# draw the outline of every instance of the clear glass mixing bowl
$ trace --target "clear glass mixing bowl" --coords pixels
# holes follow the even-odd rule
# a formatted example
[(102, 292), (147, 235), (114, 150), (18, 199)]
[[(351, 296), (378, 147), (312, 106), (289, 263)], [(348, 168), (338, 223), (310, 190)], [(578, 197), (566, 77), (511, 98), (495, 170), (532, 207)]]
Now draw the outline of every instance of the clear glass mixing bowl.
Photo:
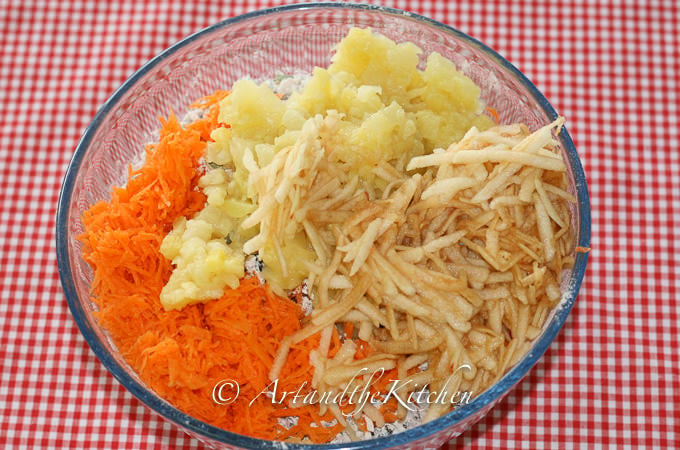
[[(191, 435), (216, 448), (284, 448), (281, 444), (240, 435), (209, 425), (183, 413), (148, 389), (126, 363), (92, 314), (95, 307), (89, 296), (92, 273), (81, 257), (81, 244), (76, 238), (82, 231), (81, 215), (92, 203), (109, 197), (111, 186), (125, 184), (129, 162), (140, 160), (145, 143), (152, 141), (158, 126), (157, 116), (173, 111), (181, 118), (191, 102), (218, 89), (229, 88), (236, 80), (247, 76), (257, 80), (267, 80), (283, 74), (309, 73), (314, 66), (328, 67), (334, 46), (353, 26), (368, 27), (398, 42), (411, 41), (423, 49), (423, 62), (430, 52), (438, 52), (448, 58), (481, 88), (483, 100), (498, 112), (501, 123), (524, 122), (534, 129), (551, 121), (558, 116), (547, 100), (528, 79), (500, 55), (480, 42), (446, 25), (412, 13), (376, 6), (326, 3), (284, 6), (251, 13), (223, 21), (186, 38), (152, 59), (125, 82), (103, 106), (85, 132), (76, 150), (65, 177), (58, 206), (56, 231), (59, 272), (68, 303), (79, 328), (98, 358), (121, 383), (147, 406)], [(563, 325), (574, 303), (586, 266), (587, 254), (576, 253), (575, 266), (564, 278), (562, 303), (554, 312), (530, 352), (497, 383), (469, 403), (434, 421), (388, 437), (346, 444), (313, 446), (317, 448), (436, 448), (480, 419), (516, 385), (547, 349)], [(568, 164), (571, 190), (578, 200), (573, 211), (573, 224), (577, 232), (576, 245), (589, 248), (590, 232), (590, 207), (585, 177), (575, 148), (567, 130), (563, 129), (559, 136), (562, 152)], [(285, 448), (296, 449), (313, 447), (287, 443)]]

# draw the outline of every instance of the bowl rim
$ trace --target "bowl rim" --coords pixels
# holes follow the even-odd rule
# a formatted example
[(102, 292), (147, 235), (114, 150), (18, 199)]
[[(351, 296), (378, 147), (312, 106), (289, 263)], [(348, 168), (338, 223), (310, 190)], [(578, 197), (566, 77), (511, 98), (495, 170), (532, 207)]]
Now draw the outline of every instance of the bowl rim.
[[(313, 2), (285, 5), (253, 11), (220, 21), (182, 39), (148, 61), (124, 82), (101, 107), (83, 133), (64, 176), (56, 212), (56, 249), (59, 274), (68, 305), (77, 325), (91, 349), (111, 374), (130, 392), (153, 411), (191, 433), (222, 443), (247, 448), (275, 449), (284, 448), (296, 450), (325, 448), (333, 449), (386, 448), (426, 439), (461, 422), (501, 399), (523, 378), (545, 352), (564, 324), (575, 302), (585, 272), (588, 253), (577, 253), (570, 285), (553, 317), (530, 351), (496, 383), (466, 405), (428, 423), (388, 436), (341, 444), (298, 444), (265, 440), (239, 434), (213, 426), (182, 412), (158, 396), (127, 373), (106, 349), (94, 330), (80, 301), (72, 276), (67, 234), (69, 209), (77, 175), (88, 147), (108, 113), (116, 107), (129, 89), (154, 68), (177, 51), (205, 35), (234, 24), (262, 16), (299, 10), (328, 9), (348, 9), (409, 19), (443, 31), (479, 50), (517, 80), (552, 121), (559, 115), (545, 97), (527, 77), (497, 52), (480, 41), (448, 25), (422, 15), (394, 8), (377, 5), (346, 3), (319, 3)], [(589, 248), (591, 222), (589, 197), (585, 174), (575, 147), (567, 129), (563, 127), (558, 137), (563, 148), (574, 177), (579, 221), (577, 246)]]

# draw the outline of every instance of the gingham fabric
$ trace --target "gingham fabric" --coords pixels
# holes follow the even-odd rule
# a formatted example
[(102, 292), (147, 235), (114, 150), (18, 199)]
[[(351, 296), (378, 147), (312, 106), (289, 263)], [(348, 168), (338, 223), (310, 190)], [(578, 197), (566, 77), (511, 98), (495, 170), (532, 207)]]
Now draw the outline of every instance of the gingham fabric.
[[(576, 305), (562, 332), (528, 377), (482, 421), (448, 445), (452, 448), (672, 448), (680, 437), (680, 358), (677, 353), (680, 316), (680, 148), (678, 115), (680, 83), (680, 8), (675, 0), (647, 2), (567, 1), (551, 6), (542, 1), (399, 1), (383, 4), (430, 16), (460, 29), (492, 46), (525, 73), (566, 118), (587, 173), (592, 203), (592, 251), (587, 273)], [(198, 443), (148, 410), (111, 377), (87, 346), (70, 315), (58, 278), (54, 244), (54, 219), (61, 180), (79, 137), (99, 107), (124, 80), (151, 57), (183, 37), (224, 18), (271, 5), (264, 2), (158, 1), (34, 1), (0, 0), (0, 127), (1, 245), (0, 359), (2, 363), (0, 389), (0, 448), (109, 448), (113, 449), (204, 448)]]

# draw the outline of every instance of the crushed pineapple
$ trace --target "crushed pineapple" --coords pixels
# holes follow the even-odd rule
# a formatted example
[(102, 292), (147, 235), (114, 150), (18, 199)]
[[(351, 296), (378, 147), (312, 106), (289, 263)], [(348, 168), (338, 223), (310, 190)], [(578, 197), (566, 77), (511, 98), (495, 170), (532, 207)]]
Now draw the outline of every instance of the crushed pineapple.
[[(375, 166), (384, 161), (402, 169), (412, 157), (432, 152), (436, 148), (447, 148), (470, 128), (487, 129), (493, 122), (482, 113), (483, 105), (479, 98), (480, 89), (448, 60), (436, 53), (429, 55), (425, 69), (418, 70), (421, 50), (411, 43), (398, 44), (369, 30), (354, 28), (338, 45), (329, 69), (316, 68), (302, 89), (283, 100), (266, 85), (245, 79), (234, 83), (231, 94), (220, 103), (219, 121), (231, 126), (213, 131), (205, 156), (208, 163), (219, 166), (203, 176), (199, 185), (207, 196), (206, 207), (192, 219), (178, 221), (163, 243), (161, 252), (177, 266), (160, 296), (164, 307), (170, 309), (219, 297), (225, 288), (235, 286), (243, 275), (244, 243), (258, 251), (265, 264), (264, 277), (277, 292), (297, 287), (310, 272), (304, 262), (314, 259), (315, 252), (298, 222), (292, 233), (277, 235), (270, 230), (261, 230), (260, 221), (250, 218), (267, 209), (263, 205), (281, 202), (281, 198), (260, 198), (259, 192), (271, 192), (271, 186), (254, 185), (254, 181), (263, 169), (285, 160), (276, 156), (279, 152), (288, 153), (293, 146), (307, 145), (303, 130), (325, 118), (332, 118), (332, 132), (324, 138), (327, 148), (299, 154), (309, 158), (316, 151), (334, 152), (335, 157), (375, 196), (380, 196), (388, 183), (375, 175)], [(302, 170), (291, 179), (286, 179), (287, 187), (307, 183), (309, 174)], [(283, 229), (292, 217), (277, 217), (267, 224)], [(261, 176), (257, 183), (274, 183), (274, 178), (262, 181)], [(291, 170), (288, 166), (271, 170)], [(258, 226), (241, 227), (252, 222)]]
[(199, 186), (207, 196), (206, 206), (191, 219), (180, 218), (173, 225), (173, 229), (163, 240), (160, 250), (164, 257), (171, 260), (175, 267), (168, 282), (161, 291), (160, 300), (166, 310), (180, 309), (189, 304), (206, 301), (220, 297), (226, 287), (234, 288), (238, 287), (239, 279), (244, 276), (244, 265), (245, 255), (238, 247), (227, 245), (227, 236), (232, 243), (239, 241), (240, 235), (235, 226), (244, 217), (254, 209), (254, 204), (227, 197), (227, 177), (223, 169), (212, 169), (199, 179)]
[(161, 247), (161, 253), (167, 258), (171, 260), (176, 267), (171, 276), (169, 281), (161, 292), (160, 299), (166, 310), (173, 309), (180, 309), (188, 304), (213, 299), (222, 295), (225, 285), (234, 288), (238, 286), (240, 277), (244, 275), (244, 257), (231, 249), (223, 239), (217, 239), (213, 238), (217, 230), (210, 222), (197, 218), (188, 220), (181, 218), (174, 225), (173, 229), (164, 240)]

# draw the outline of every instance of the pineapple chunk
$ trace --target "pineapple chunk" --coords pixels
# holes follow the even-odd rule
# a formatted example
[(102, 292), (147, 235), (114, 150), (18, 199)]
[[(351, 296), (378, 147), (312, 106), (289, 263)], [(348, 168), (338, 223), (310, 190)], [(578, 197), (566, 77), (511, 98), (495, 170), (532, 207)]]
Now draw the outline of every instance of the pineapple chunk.
[(210, 136), (213, 141), (208, 143), (206, 147), (206, 160), (221, 166), (224, 166), (233, 162), (229, 148), (229, 143), (232, 136), (232, 132), (230, 128), (220, 127), (211, 132)]
[(417, 69), (421, 50), (412, 43), (397, 44), (384, 36), (374, 34), (368, 29), (353, 28), (337, 47), (337, 51), (328, 70), (332, 74), (346, 72), (353, 75), (358, 81), (357, 85), (379, 86), (382, 91), (384, 105), (395, 101), (402, 105), (409, 102), (408, 91), (423, 85), (422, 75)]
[(269, 241), (260, 252), (260, 256), (265, 265), (262, 274), (265, 279), (278, 288), (288, 290), (300, 285), (309, 272), (303, 261), (312, 261), (316, 258), (314, 251), (310, 249), (306, 236), (302, 233), (298, 233), (294, 238), (284, 243), (281, 247), (284, 263), (280, 261), (277, 252), (273, 243)]
[(282, 132), (281, 123), (285, 107), (283, 103), (265, 84), (257, 85), (251, 80), (244, 79), (236, 82), (233, 87), (232, 93), (220, 102), (219, 121), (230, 125), (233, 135), (251, 141), (273, 143), (274, 138)]
[(425, 88), (422, 98), (429, 109), (436, 113), (455, 111), (467, 111), (477, 113), (481, 105), (478, 101), (481, 92), (479, 87), (469, 78), (458, 71), (452, 62), (437, 53), (433, 53), (428, 58), (426, 67), (423, 73)]
[[(204, 240), (211, 226), (200, 219), (193, 219), (187, 222), (187, 226), (182, 236), (182, 246), (172, 259), (172, 263), (176, 265), (167, 284), (163, 288), (160, 295), (161, 303), (166, 310), (179, 309), (190, 304), (207, 301), (220, 297), (226, 287), (233, 288), (238, 287), (239, 280), (244, 274), (244, 255), (231, 249), (222, 239), (216, 239)], [(165, 257), (170, 254), (166, 247)]]
[(383, 160), (392, 160), (406, 153), (410, 157), (422, 154), (423, 147), (417, 132), (416, 124), (412, 118), (408, 116), (402, 107), (394, 101), (388, 106), (368, 116), (353, 134), (350, 142), (352, 146), (358, 147), (366, 164), (374, 165)]
[(230, 199), (225, 200), (222, 206), (223, 210), (231, 217), (236, 218), (242, 218), (246, 216), (252, 212), (256, 209), (256, 205), (252, 203), (245, 201), (238, 200), (233, 198), (228, 198)]

